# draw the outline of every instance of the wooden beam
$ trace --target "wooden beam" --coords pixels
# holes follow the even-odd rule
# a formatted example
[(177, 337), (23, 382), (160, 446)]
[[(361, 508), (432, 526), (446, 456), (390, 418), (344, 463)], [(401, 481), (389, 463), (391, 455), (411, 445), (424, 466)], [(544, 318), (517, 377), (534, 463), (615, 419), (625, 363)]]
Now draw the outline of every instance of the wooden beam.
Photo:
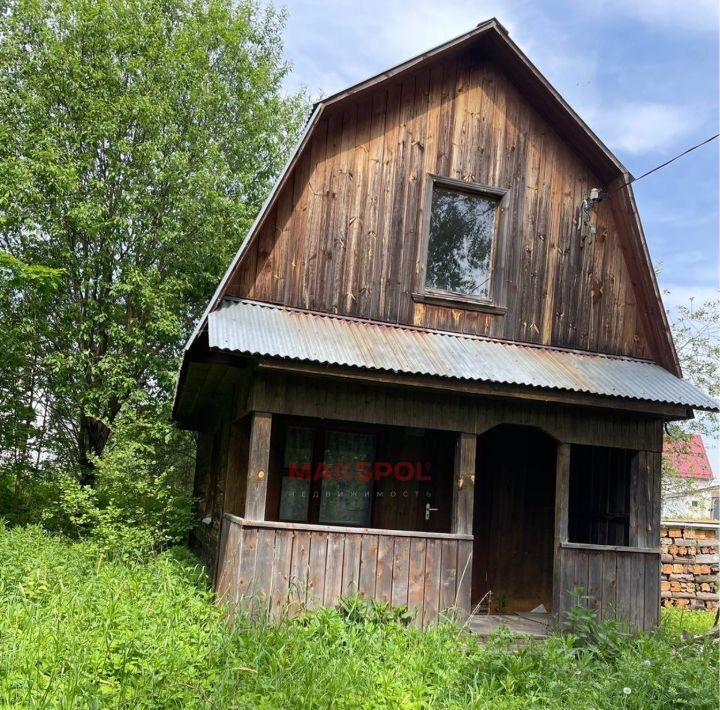
[(370, 536), (383, 536), (404, 537), (422, 539), (454, 540), (471, 541), (472, 535), (406, 530), (386, 529), (330, 525), (307, 523), (295, 523), (275, 521), (264, 521), (252, 520), (229, 513), (224, 513), (224, 518), (242, 526), (252, 528), (264, 528), (278, 530), (289, 530), (301, 532), (337, 533)]
[(562, 594), (566, 591), (561, 588), (562, 575), (561, 571), (562, 553), (562, 545), (568, 541), (570, 462), (571, 446), (567, 443), (559, 443), (557, 448), (556, 469), (555, 504), (554, 552), (553, 569), (553, 611), (557, 616), (561, 608)]
[(376, 371), (362, 371), (358, 369), (291, 361), (259, 359), (258, 370), (264, 372), (295, 374), (352, 382), (361, 382), (430, 391), (454, 392), (471, 395), (492, 396), (505, 399), (586, 406), (595, 409), (622, 410), (627, 412), (661, 416), (667, 419), (683, 419), (692, 418), (693, 410), (682, 405), (635, 400), (624, 398), (554, 390), (542, 390), (538, 388), (469, 381), (429, 376), (399, 374)]
[(476, 447), (477, 438), (475, 434), (465, 433), (460, 433), (457, 438), (454, 469), (452, 520), (451, 533), (472, 535), (473, 527), (473, 517)]
[(252, 413), (249, 453), (248, 461), (246, 501), (245, 506), (245, 518), (251, 520), (265, 520), (265, 512), (269, 461), (272, 414), (257, 411)]

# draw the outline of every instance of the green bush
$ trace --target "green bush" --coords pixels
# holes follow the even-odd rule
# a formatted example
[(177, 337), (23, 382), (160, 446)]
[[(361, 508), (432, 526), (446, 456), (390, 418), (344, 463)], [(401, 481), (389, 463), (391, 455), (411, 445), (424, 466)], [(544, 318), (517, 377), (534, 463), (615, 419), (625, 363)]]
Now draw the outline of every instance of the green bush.
[(717, 647), (711, 643), (683, 644), (676, 624), (651, 635), (618, 638), (613, 657), (584, 648), (578, 637), (558, 636), (517, 649), (510, 636), (500, 633), (486, 645), (449, 622), (424, 633), (407, 624), (407, 612), (353, 598), (344, 600), (338, 609), (322, 609), (273, 625), (238, 617), (232, 629), (224, 622), (223, 609), (214, 606), (204, 573), (184, 547), (170, 550), (144, 560), (107, 558), (92, 541), (72, 542), (33, 526), (0, 529), (0, 707), (105, 708), (326, 708), (713, 708), (717, 708)]
[(170, 420), (167, 402), (152, 402), (139, 394), (132, 407), (124, 408), (113, 425), (112, 435), (103, 456), (95, 459), (94, 485), (80, 483), (77, 473), (48, 465), (25, 478), (22, 486), (18, 488), (12, 477), (0, 471), (0, 514), (9, 525), (40, 524), (51, 532), (60, 533), (72, 539), (92, 541), (98, 550), (110, 556), (141, 558), (170, 546), (184, 543), (192, 523), (192, 499), (190, 493), (194, 468), (192, 435), (176, 428)]

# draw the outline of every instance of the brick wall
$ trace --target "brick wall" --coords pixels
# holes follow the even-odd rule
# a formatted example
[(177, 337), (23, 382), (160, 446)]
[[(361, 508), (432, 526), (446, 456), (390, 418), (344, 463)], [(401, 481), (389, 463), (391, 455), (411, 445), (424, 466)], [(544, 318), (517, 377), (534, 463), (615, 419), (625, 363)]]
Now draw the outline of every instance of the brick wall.
[(719, 595), (718, 574), (720, 570), (720, 540), (718, 540), (717, 525), (710, 524), (703, 526), (699, 524), (680, 521), (663, 521), (661, 528), (661, 597), (663, 606), (672, 606), (693, 609), (714, 609), (718, 607)]

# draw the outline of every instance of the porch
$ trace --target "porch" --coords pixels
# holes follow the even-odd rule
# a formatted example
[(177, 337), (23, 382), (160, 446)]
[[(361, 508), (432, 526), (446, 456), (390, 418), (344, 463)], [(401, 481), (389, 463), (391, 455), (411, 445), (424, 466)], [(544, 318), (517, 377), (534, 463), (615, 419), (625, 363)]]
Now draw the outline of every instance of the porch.
[[(416, 610), (416, 622), (426, 627), (447, 610), (464, 622), (488, 590), (493, 592), (492, 614), (526, 615), (542, 603), (553, 620), (578, 602), (571, 593), (577, 586), (585, 591), (579, 602), (596, 608), (601, 617), (618, 616), (634, 628), (653, 628), (659, 616), (659, 541), (654, 512), (659, 495), (660, 425), (654, 418), (569, 407), (509, 403), (485, 398), (456, 399), (452, 411), (443, 395), (416, 393), (409, 408), (404, 391), (357, 390), (350, 384), (330, 389), (293, 378), (264, 379), (246, 401), (266, 407), (242, 414), (219, 439), (226, 452), (226, 483), (222, 498), (213, 503), (220, 516), (216, 585), (219, 599), (275, 619), (320, 606), (333, 606), (342, 595), (356, 594)], [(350, 481), (331, 466), (348, 461), (387, 465), (369, 477)], [(418, 461), (423, 475), (397, 478), (384, 472), (405, 461), (416, 474)], [(379, 393), (387, 397), (382, 407), (376, 403)]]

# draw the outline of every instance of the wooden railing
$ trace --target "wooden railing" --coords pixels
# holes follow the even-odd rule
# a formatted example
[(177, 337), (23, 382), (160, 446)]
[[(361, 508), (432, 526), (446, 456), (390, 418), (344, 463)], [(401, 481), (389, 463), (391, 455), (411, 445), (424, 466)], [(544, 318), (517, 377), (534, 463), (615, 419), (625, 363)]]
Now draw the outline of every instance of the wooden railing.
[(216, 586), (218, 598), (232, 609), (239, 605), (253, 613), (267, 613), (274, 619), (322, 606), (333, 606), (341, 596), (355, 594), (396, 605), (406, 605), (416, 611), (416, 622), (424, 627), (436, 620), (440, 612), (453, 607), (462, 618), (470, 612), (472, 568), (472, 535), (430, 533), (246, 520), (226, 513), (223, 518)]
[(634, 630), (651, 630), (658, 624), (660, 604), (659, 591), (660, 549), (584, 544), (563, 541), (558, 552), (560, 561), (558, 598), (560, 618), (577, 603), (571, 592), (576, 588), (582, 588), (587, 599), (583, 600), (584, 605), (594, 608), (601, 619), (615, 617), (627, 624)]

